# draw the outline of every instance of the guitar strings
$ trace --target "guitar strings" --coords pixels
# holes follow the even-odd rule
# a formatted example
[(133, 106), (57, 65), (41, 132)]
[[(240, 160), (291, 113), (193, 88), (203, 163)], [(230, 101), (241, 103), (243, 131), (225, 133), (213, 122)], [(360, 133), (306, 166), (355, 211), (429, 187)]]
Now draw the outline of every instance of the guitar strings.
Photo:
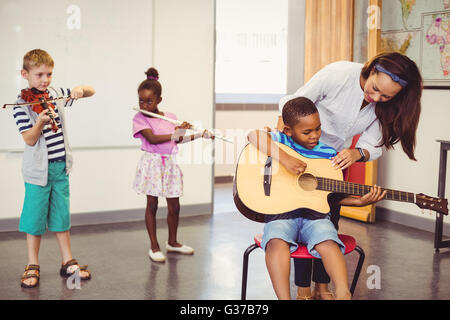
[[(316, 177), (318, 184), (318, 189), (326, 191), (331, 191), (351, 194), (355, 195), (362, 196), (370, 192), (371, 186), (361, 184), (321, 177)], [(388, 200), (393, 200), (414, 203), (415, 198), (413, 193), (406, 192), (395, 190), (387, 189), (381, 188), (387, 191), (386, 198)]]

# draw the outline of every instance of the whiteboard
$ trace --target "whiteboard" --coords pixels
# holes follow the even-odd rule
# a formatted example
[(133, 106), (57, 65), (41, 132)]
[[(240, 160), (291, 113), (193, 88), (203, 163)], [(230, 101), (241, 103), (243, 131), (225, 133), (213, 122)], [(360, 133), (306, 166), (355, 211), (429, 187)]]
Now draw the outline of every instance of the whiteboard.
[[(0, 88), (1, 106), (5, 103), (14, 103), (19, 92), (28, 85), (20, 74), (25, 53), (33, 49), (39, 48), (48, 52), (55, 62), (53, 73), (52, 87), (72, 88), (83, 84), (92, 86), (97, 92), (94, 96), (76, 101), (72, 107), (66, 108), (67, 128), (70, 142), (73, 147), (137, 146), (139, 142), (132, 138), (131, 125), (134, 114), (132, 107), (138, 105), (137, 88), (140, 82), (146, 78), (144, 73), (152, 61), (152, 0), (133, 0), (129, 1), (115, 0), (0, 0), (0, 41), (2, 48), (0, 55)], [(24, 143), (13, 118), (12, 110), (0, 109), (0, 150), (18, 149), (23, 148)]]

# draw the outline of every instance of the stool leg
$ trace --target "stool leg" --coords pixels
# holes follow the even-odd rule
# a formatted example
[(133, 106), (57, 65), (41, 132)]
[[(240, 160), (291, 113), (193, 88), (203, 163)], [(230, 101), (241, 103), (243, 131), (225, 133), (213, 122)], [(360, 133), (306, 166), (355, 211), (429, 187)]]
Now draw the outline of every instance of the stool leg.
[(259, 246), (255, 244), (251, 244), (245, 251), (243, 257), (243, 270), (242, 279), (241, 296), (241, 300), (246, 300), (247, 277), (248, 273), (248, 262), (249, 254)]
[(363, 263), (365, 259), (365, 254), (362, 248), (358, 246), (356, 246), (355, 249), (359, 254), (360, 255), (356, 269), (354, 275), (350, 290), (350, 291), (352, 295), (353, 296), (356, 286), (357, 283), (359, 278)]

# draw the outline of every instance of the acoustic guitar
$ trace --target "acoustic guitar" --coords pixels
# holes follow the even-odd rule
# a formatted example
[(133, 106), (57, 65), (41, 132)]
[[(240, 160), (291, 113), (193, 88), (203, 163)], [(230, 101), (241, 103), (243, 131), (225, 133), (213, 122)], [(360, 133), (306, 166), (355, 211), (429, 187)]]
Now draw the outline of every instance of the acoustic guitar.
[[(294, 175), (276, 160), (259, 151), (254, 145), (248, 143), (241, 152), (238, 161), (234, 178), (233, 195), (236, 206), (242, 214), (253, 221), (264, 222), (267, 216), (292, 213), (301, 208), (307, 208), (326, 215), (331, 211), (326, 197), (331, 193), (343, 193), (351, 195), (363, 196), (370, 191), (371, 186), (343, 181), (343, 171), (332, 168), (330, 159), (313, 159), (304, 157), (286, 145), (275, 142), (279, 148), (308, 164), (304, 173), (300, 175)], [(447, 215), (448, 211), (448, 199), (427, 196), (421, 193), (417, 194), (395, 190), (383, 189), (387, 191), (385, 200), (390, 200), (414, 203), (422, 209), (429, 209)]]

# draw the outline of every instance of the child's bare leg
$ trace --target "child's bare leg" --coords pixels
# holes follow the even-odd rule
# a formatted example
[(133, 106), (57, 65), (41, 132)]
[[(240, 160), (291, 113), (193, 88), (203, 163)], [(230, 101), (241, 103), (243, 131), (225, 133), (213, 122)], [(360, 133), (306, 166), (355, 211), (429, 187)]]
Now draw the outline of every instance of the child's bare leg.
[(67, 232), (56, 232), (55, 234), (59, 247), (62, 258), (62, 264), (64, 264), (71, 260), (73, 258), (72, 256), (70, 240), (70, 236), (69, 231), (65, 231)]
[(336, 292), (336, 299), (344, 300), (351, 299), (351, 294), (349, 290), (348, 283), (348, 279), (346, 266), (345, 259), (337, 243), (331, 240), (327, 240), (316, 245), (315, 248), (322, 258), (322, 261), (327, 272), (330, 277), (335, 284)]
[[(37, 236), (29, 234), (27, 234), (27, 238), (28, 260), (28, 265), (32, 264), (39, 265), (39, 261), (38, 257), (39, 253), (41, 239), (41, 235)], [(35, 284), (38, 280), (35, 278), (29, 278), (24, 280), (22, 282), (28, 286), (36, 285)], [(39, 273), (35, 270), (30, 270), (26, 273), (29, 274), (36, 274)]]
[(156, 227), (156, 214), (158, 206), (158, 198), (153, 196), (147, 195), (147, 205), (145, 213), (145, 221), (151, 244), (151, 250), (154, 252), (160, 251), (160, 248), (157, 240)]
[(274, 289), (278, 299), (283, 300), (291, 300), (290, 291), (290, 285), (289, 281), (290, 277), (290, 252), (288, 243), (280, 239), (274, 238), (269, 241), (266, 246), (265, 257), (266, 264), (272, 283)]
[(41, 235), (37, 236), (29, 234), (27, 234), (27, 238), (28, 258), (28, 264), (34, 264), (39, 265), (39, 261), (38, 257), (39, 253), (41, 239)]
[(311, 287), (302, 287), (298, 286), (297, 289), (297, 300), (303, 300), (312, 299)]
[(328, 288), (328, 283), (315, 283), (314, 294), (316, 297), (322, 300), (334, 300), (334, 296), (330, 291), (329, 286)]
[(179, 220), (180, 207), (179, 198), (167, 198), (168, 210), (167, 220), (168, 228), (168, 244), (173, 247), (181, 247), (182, 245), (183, 244), (177, 242), (177, 232)]
[[(62, 258), (62, 265), (66, 264), (68, 262), (73, 259), (72, 253), (71, 250), (70, 235), (70, 231), (66, 231), (64, 232), (55, 232), (55, 234), (59, 247)], [(86, 277), (90, 276), (88, 271), (80, 270), (80, 276), (82, 277)], [(74, 266), (70, 266), (67, 270), (68, 272), (72, 272), (76, 270), (77, 266), (73, 265)]]

